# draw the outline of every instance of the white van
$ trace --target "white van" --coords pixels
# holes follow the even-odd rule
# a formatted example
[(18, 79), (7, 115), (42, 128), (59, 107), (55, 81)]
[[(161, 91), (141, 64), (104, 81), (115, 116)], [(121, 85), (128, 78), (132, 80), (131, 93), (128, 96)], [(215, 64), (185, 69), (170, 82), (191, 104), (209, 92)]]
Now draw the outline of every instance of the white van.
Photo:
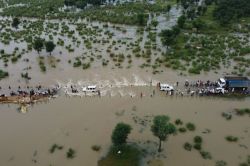
[(160, 84), (160, 91), (173, 91), (174, 90), (173, 86), (171, 86), (168, 84)]
[(84, 92), (97, 92), (96, 86), (94, 85), (90, 85), (92, 86), (83, 87), (82, 90)]

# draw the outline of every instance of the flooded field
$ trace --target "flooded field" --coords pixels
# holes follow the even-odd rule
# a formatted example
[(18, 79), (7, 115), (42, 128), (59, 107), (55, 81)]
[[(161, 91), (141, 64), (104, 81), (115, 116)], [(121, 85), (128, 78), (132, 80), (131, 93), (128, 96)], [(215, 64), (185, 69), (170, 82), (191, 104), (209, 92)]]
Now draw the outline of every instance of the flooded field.
[[(242, 163), (250, 162), (250, 98), (229, 98), (218, 96), (203, 96), (193, 87), (184, 87), (184, 82), (194, 83), (198, 80), (215, 83), (219, 78), (230, 75), (245, 76), (250, 76), (250, 40), (248, 20), (239, 22), (230, 28), (221, 27), (213, 18), (213, 12), (216, 4), (207, 4), (203, 1), (198, 1), (189, 7), (174, 1), (151, 1), (147, 2), (157, 5), (150, 6), (146, 3), (126, 4), (115, 7), (118, 1), (114, 1), (115, 5), (97, 9), (87, 17), (89, 10), (80, 10), (75, 13), (67, 8), (62, 0), (57, 8), (50, 8), (50, 13), (36, 17), (26, 17), (32, 15), (33, 10), (17, 18), (17, 22), (14, 26), (14, 18), (9, 16), (14, 8), (24, 10), (28, 4), (14, 2), (8, 6), (10, 1), (0, 1), (0, 93), (3, 98), (12, 91), (24, 90), (28, 92), (33, 88), (39, 87), (48, 88), (58, 87), (53, 98), (33, 104), (0, 104), (0, 166), (81, 166), (97, 166), (99, 161), (106, 156), (112, 144), (111, 139), (111, 134), (117, 123), (122, 122), (129, 124), (133, 129), (127, 140), (129, 145), (136, 144), (142, 153), (140, 166), (179, 166), (183, 165), (198, 166), (243, 166)], [(163, 152), (158, 152), (158, 138), (152, 134), (151, 129), (153, 118), (158, 115), (167, 115), (178, 130), (163, 143)], [(166, 83), (174, 87), (175, 92), (173, 96), (160, 91), (158, 87), (159, 83)], [(98, 90), (98, 95), (91, 92), (87, 94), (83, 88), (93, 84)], [(74, 149), (76, 153), (74, 159), (67, 158), (68, 149)], [(36, 1), (31, 6), (43, 13), (40, 8), (45, 6), (36, 5)], [(202, 144), (196, 144), (195, 139), (198, 135), (202, 140)], [(47, 46), (48, 42), (53, 42), (54, 48), (48, 50)], [(245, 113), (237, 112), (237, 109), (246, 109)], [(189, 129), (187, 124), (192, 124), (194, 129)], [(31, 93), (25, 97), (31, 97)], [(4, 10), (4, 6), (9, 12)], [(56, 12), (58, 8), (62, 9)]]
[[(244, 161), (249, 153), (250, 124), (248, 116), (241, 117), (235, 116), (229, 122), (221, 116), (222, 112), (229, 112), (236, 108), (245, 108), (249, 107), (249, 99), (239, 100), (235, 100), (216, 98), (200, 97), (173, 97), (167, 96), (157, 91), (155, 97), (149, 97), (154, 87), (135, 87), (130, 89), (136, 94), (143, 92), (146, 96), (142, 98), (126, 96), (122, 97), (111, 97), (107, 96), (103, 97), (61, 97), (51, 100), (47, 103), (42, 103), (28, 107), (29, 111), (25, 114), (20, 114), (17, 110), (17, 106), (13, 105), (1, 105), (0, 110), (0, 129), (1, 133), (0, 152), (0, 165), (10, 166), (17, 165), (24, 165), (28, 166), (35, 165), (84, 165), (95, 166), (100, 158), (105, 155), (111, 143), (111, 132), (117, 122), (124, 122), (129, 124), (133, 127), (133, 131), (129, 137), (128, 142), (134, 142), (150, 151), (143, 161), (144, 165), (150, 160), (151, 165), (160, 161), (161, 165), (182, 165), (187, 162), (191, 165), (197, 166), (204, 165), (215, 165), (215, 162), (221, 160), (225, 161), (231, 166), (235, 166)], [(160, 156), (157, 156), (157, 140), (150, 131), (150, 127), (152, 124), (152, 117), (156, 115), (168, 115), (173, 122), (179, 117), (184, 123), (191, 122), (195, 124), (197, 129), (193, 132), (181, 133), (170, 137), (168, 141), (163, 143), (163, 151)], [(190, 142), (196, 134), (202, 136), (204, 142), (203, 149), (210, 152), (212, 156), (211, 160), (204, 160), (197, 151), (193, 150), (191, 152), (184, 150), (183, 145), (186, 142)], [(66, 158), (66, 149), (71, 148), (76, 149), (76, 158), (70, 160)], [(64, 149), (51, 154), (49, 151), (50, 147), (54, 144), (63, 145)], [(234, 143), (227, 142), (224, 137), (228, 135), (233, 135), (239, 138), (238, 142)], [(96, 152), (90, 148), (94, 145), (101, 145), (101, 152)]]

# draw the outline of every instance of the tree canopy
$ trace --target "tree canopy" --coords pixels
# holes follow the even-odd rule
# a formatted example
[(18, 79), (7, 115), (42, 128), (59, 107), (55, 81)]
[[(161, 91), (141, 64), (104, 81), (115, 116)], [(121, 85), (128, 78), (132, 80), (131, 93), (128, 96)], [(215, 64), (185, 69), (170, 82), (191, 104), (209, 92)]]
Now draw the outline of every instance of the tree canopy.
[(152, 124), (151, 130), (155, 136), (159, 138), (159, 146), (158, 150), (160, 153), (161, 149), (161, 141), (165, 141), (167, 139), (168, 135), (172, 134), (176, 131), (175, 126), (171, 123), (169, 123), (169, 117), (164, 115), (158, 115), (160, 116), (156, 116), (153, 121), (153, 126)]
[(249, 17), (250, 15), (250, 4), (249, 0), (217, 0), (217, 6), (215, 10), (214, 11), (214, 17), (222, 24), (227, 24), (231, 22), (232, 20), (236, 20), (243, 17)]
[(103, 2), (103, 0), (64, 0), (64, 4), (67, 6), (76, 6), (77, 8), (81, 8), (81, 9), (85, 8), (87, 4), (96, 5), (101, 5)]
[(114, 145), (117, 146), (125, 144), (129, 133), (130, 133), (132, 129), (130, 125), (123, 123), (118, 123), (113, 131), (111, 138)]
[(44, 43), (43, 39), (39, 38), (36, 38), (33, 44), (33, 48), (39, 53), (42, 49), (44, 45)]
[(20, 25), (20, 21), (16, 16), (14, 19), (13, 17), (12, 27), (18, 28), (19, 23)]
[(46, 43), (45, 41), (45, 45), (46, 51), (50, 53), (51, 55), (51, 53), (54, 49), (56, 45), (52, 42), (54, 41), (47, 41)]

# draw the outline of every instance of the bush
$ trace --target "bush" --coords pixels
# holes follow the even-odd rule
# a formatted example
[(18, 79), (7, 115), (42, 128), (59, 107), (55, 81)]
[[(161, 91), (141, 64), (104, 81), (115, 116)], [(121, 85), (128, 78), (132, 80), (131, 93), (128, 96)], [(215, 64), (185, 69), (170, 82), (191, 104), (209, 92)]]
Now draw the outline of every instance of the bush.
[(187, 123), (186, 126), (187, 129), (191, 131), (194, 131), (196, 128), (194, 124), (192, 123)]
[(229, 136), (225, 137), (226, 140), (230, 142), (237, 142), (238, 140), (238, 138), (233, 136)]
[(101, 147), (102, 146), (96, 145), (94, 145), (90, 148), (95, 151), (100, 151)]
[(66, 154), (67, 158), (69, 159), (73, 159), (75, 156), (75, 152), (76, 154), (75, 150), (74, 150), (71, 148), (69, 148)]
[(195, 143), (193, 147), (197, 150), (201, 150), (202, 148), (201, 149), (201, 144), (199, 143)]
[(183, 123), (180, 119), (176, 119), (175, 124), (178, 125), (182, 125)]
[(9, 73), (4, 71), (0, 69), (0, 80), (9, 76)]
[(200, 151), (200, 153), (202, 157), (202, 158), (207, 159), (212, 159), (212, 157), (210, 153), (209, 152), (201, 151)]
[(185, 150), (190, 151), (192, 150), (192, 145), (189, 143), (185, 143), (183, 147), (184, 147)]
[(226, 166), (227, 164), (225, 161), (221, 160), (219, 161), (217, 161), (215, 166)]
[(180, 128), (179, 127), (179, 132), (184, 133), (186, 132), (186, 128), (182, 128), (184, 127)]
[(60, 150), (64, 149), (62, 148), (64, 147), (56, 144), (53, 144), (49, 151), (51, 152), (49, 153), (54, 153), (56, 149)]
[(194, 142), (197, 143), (201, 144), (202, 142), (202, 137), (198, 136), (195, 136), (194, 138)]

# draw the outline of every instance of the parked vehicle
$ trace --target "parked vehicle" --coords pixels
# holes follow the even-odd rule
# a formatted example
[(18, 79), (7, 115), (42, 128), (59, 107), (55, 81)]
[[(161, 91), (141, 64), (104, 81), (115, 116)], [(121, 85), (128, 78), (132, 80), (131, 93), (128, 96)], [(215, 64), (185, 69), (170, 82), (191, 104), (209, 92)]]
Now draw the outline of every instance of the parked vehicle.
[(173, 91), (174, 90), (173, 86), (171, 86), (168, 84), (160, 84), (160, 90), (163, 91)]
[(83, 87), (82, 90), (84, 92), (97, 92), (96, 86), (94, 85), (90, 85), (92, 86)]

